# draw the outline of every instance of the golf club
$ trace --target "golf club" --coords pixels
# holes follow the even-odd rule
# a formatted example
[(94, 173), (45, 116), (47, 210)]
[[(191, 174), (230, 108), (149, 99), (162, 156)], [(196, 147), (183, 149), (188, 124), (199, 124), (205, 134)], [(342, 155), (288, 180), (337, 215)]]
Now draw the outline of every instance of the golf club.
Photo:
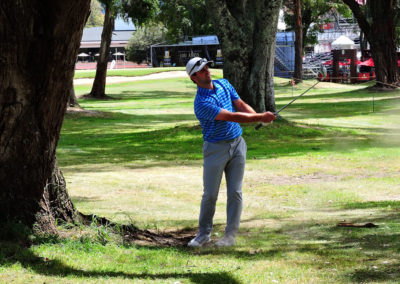
[[(327, 70), (323, 65), (320, 70), (321, 74), (322, 74), (322, 78), (310, 87), (305, 91), (296, 97), (291, 101), (287, 104), (279, 109), (278, 111), (274, 112), (274, 115), (277, 115), (283, 110), (294, 102), (299, 98), (305, 94), (310, 90), (316, 86), (318, 84), (323, 81), (323, 80), (327, 75)], [(254, 128), (257, 130), (263, 126), (263, 125), (267, 125), (264, 123), (260, 123)]]

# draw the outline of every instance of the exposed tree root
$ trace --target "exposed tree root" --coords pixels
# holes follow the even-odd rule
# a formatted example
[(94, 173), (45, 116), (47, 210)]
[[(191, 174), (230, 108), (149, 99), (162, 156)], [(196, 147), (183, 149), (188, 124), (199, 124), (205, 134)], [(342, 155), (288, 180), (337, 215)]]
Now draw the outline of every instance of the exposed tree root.
[(347, 222), (341, 222), (336, 225), (339, 227), (346, 227), (363, 228), (374, 228), (379, 226), (372, 223), (358, 224)]
[(190, 239), (194, 237), (195, 233), (193, 229), (185, 229), (176, 231), (162, 232), (157, 232), (150, 230), (139, 230), (136, 226), (132, 225), (121, 225), (113, 222), (105, 218), (94, 215), (86, 215), (78, 212), (79, 219), (83, 224), (88, 225), (95, 223), (100, 226), (106, 226), (112, 229), (123, 236), (124, 240), (140, 245), (154, 246), (165, 247), (179, 247), (186, 246)]

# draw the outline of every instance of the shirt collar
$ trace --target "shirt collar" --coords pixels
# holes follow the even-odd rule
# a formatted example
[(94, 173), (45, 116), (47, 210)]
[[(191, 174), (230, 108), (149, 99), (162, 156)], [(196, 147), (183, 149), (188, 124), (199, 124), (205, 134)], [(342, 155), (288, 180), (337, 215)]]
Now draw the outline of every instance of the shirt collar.
[(216, 91), (218, 88), (217, 84), (214, 83), (214, 80), (212, 80), (212, 81), (214, 88), (215, 89), (210, 89), (204, 88), (197, 86), (198, 92), (198, 93), (203, 94), (208, 94), (212, 92), (216, 92)]

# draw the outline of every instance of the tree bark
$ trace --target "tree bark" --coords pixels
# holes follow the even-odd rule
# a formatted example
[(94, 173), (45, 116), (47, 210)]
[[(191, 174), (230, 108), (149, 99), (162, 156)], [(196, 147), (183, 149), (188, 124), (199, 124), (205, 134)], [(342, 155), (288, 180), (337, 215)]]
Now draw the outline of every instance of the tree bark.
[(359, 25), (370, 45), (371, 51), (375, 66), (376, 78), (378, 87), (388, 87), (399, 84), (399, 75), (395, 42), (395, 26), (394, 22), (395, 12), (394, 10), (396, 1), (390, 0), (371, 0), (367, 1), (366, 6), (369, 11), (370, 17), (367, 17), (363, 12), (360, 5), (355, 0), (342, 0), (352, 11), (357, 20)]
[(0, 167), (0, 222), (7, 220), (17, 220), (29, 225), (47, 223), (54, 226), (54, 217), (48, 214), (50, 209), (47, 196), (46, 186), (51, 178), (55, 163), (56, 150), (61, 128), (69, 97), (74, 72), (75, 62), (80, 44), (83, 28), (88, 15), (91, 0), (73, 0), (69, 1), (57, 0), (48, 1), (30, 0), (2, 0), (0, 4)]
[(114, 29), (114, 24), (115, 20), (110, 5), (106, 5), (105, 15), (102, 34), (101, 37), (101, 42), (98, 60), (97, 62), (96, 73), (91, 92), (85, 97), (91, 98), (104, 99), (108, 98), (105, 93), (107, 70), (108, 59), (110, 51), (110, 47), (112, 38), (112, 33)]
[(48, 181), (46, 185), (45, 190), (48, 194), (49, 207), (51, 211), (51, 215), (56, 219), (59, 219), (68, 222), (74, 222), (76, 215), (76, 210), (70, 198), (66, 188), (66, 182), (61, 170), (60, 169), (56, 159), (53, 169), (51, 177)]
[(80, 106), (77, 99), (74, 89), (74, 86), (72, 82), (70, 90), (70, 94), (68, 104), (69, 107), (75, 107), (80, 108)]
[(236, 89), (242, 99), (253, 107), (257, 112), (270, 111), (276, 111), (274, 91), (273, 85), (275, 46), (278, 18), (282, 0), (273, 0), (269, 1), (257, 0), (243, 0), (239, 1), (219, 0), (206, 0), (209, 12), (214, 21), (217, 34), (221, 42), (224, 58), (224, 68), (223, 66), (224, 77), (228, 79)]
[(294, 0), (294, 7), (295, 29), (295, 61), (294, 80), (296, 84), (302, 82), (303, 74), (303, 32), (302, 25), (301, 0)]

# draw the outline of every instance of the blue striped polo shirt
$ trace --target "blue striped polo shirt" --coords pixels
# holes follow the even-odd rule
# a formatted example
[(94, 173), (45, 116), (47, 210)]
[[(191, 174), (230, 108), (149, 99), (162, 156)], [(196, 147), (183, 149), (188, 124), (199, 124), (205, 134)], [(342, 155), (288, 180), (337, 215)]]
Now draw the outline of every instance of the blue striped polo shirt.
[(212, 90), (199, 87), (194, 101), (194, 112), (202, 127), (203, 137), (204, 141), (215, 142), (225, 140), (230, 140), (239, 137), (242, 133), (242, 129), (238, 123), (229, 121), (215, 120), (215, 118), (223, 108), (231, 112), (235, 112), (235, 110), (232, 102), (240, 98), (233, 86), (225, 79), (221, 79), (212, 81), (214, 88)]

